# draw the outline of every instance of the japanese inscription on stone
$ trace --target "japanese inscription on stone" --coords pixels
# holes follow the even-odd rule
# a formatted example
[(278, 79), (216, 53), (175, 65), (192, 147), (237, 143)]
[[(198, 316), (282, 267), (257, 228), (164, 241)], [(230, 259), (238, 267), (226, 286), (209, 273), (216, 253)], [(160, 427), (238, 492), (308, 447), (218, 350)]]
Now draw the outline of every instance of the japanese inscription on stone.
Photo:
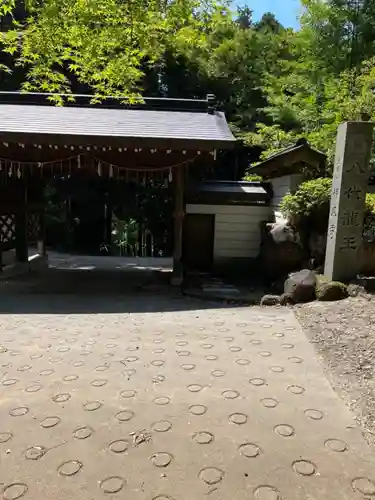
[(327, 236), (328, 234), (325, 267), (325, 273), (328, 278), (334, 280), (343, 280), (355, 277), (359, 270), (365, 198), (368, 178), (368, 169), (371, 150), (373, 125), (368, 122), (347, 122), (339, 126), (337, 137), (328, 227)]

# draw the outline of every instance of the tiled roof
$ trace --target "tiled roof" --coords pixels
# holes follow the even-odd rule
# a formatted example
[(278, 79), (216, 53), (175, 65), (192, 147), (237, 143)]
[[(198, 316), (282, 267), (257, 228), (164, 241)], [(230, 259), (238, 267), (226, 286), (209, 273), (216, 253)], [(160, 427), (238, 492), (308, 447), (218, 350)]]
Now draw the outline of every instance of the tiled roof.
[(84, 143), (113, 143), (126, 145), (126, 143), (139, 144), (145, 141), (151, 145), (161, 141), (172, 148), (178, 144), (186, 147), (229, 148), (234, 144), (235, 140), (228, 126), (224, 114), (220, 112), (174, 111), (135, 109), (120, 109), (89, 107), (60, 107), (40, 105), (4, 104), (0, 103), (0, 140), (19, 140), (26, 134), (36, 140), (40, 139)]
[(258, 182), (234, 181), (214, 181), (210, 182), (208, 181), (203, 183), (199, 184), (198, 189), (200, 191), (209, 192), (241, 194), (267, 195), (267, 192), (262, 184)]

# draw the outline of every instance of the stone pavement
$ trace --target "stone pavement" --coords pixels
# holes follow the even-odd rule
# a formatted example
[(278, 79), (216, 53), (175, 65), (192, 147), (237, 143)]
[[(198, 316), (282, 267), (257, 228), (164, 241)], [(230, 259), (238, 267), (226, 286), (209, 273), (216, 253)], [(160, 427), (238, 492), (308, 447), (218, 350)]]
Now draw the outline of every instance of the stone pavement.
[(77, 296), (41, 296), (24, 299), (24, 311), (15, 300), (3, 296), (0, 320), (0, 492), (4, 500), (77, 500), (112, 499), (151, 500), (246, 500), (339, 500), (375, 498), (375, 458), (365, 443), (348, 410), (332, 390), (309, 343), (290, 310), (222, 307), (184, 299), (140, 295), (115, 301), (109, 297), (94, 297), (82, 304)]

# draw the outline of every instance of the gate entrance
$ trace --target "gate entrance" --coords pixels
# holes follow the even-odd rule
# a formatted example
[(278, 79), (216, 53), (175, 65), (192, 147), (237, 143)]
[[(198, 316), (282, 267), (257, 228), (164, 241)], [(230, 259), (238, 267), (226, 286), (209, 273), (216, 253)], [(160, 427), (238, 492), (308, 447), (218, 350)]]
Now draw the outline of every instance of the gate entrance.
[[(211, 96), (201, 100), (154, 99), (129, 107), (112, 100), (97, 106), (90, 105), (91, 96), (73, 96), (81, 104), (56, 107), (47, 104), (48, 95), (16, 94), (0, 94), (0, 142), (0, 221), (6, 229), (1, 229), (0, 254), (10, 245), (15, 247), (18, 262), (28, 263), (28, 245), (32, 240), (37, 241), (41, 254), (46, 255), (46, 241), (53, 247), (65, 245), (75, 252), (118, 255), (133, 257), (167, 257), (173, 255), (173, 284), (180, 285), (183, 279), (182, 248), (184, 209), (184, 188), (190, 168), (206, 171), (212, 168), (218, 150), (231, 149), (235, 142), (223, 114), (215, 110)], [(10, 99), (17, 100), (17, 104), (9, 103)], [(37, 223), (30, 224), (32, 217)]]

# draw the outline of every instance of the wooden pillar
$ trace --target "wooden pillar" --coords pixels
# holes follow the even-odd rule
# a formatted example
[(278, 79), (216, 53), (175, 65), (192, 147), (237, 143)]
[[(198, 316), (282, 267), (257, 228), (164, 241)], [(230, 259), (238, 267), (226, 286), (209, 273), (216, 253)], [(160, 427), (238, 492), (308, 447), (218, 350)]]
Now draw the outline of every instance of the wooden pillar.
[(111, 247), (112, 243), (112, 207), (108, 202), (105, 206), (105, 244)]
[(20, 201), (20, 205), (18, 210), (16, 214), (15, 222), (16, 238), (16, 257), (18, 262), (28, 262), (28, 215), (27, 211), (28, 207), (27, 192), (27, 186), (26, 181), (20, 182), (20, 188), (21, 192)]
[(45, 211), (45, 207), (43, 206), (40, 211), (38, 218), (39, 218), (39, 231), (37, 245), (38, 254), (44, 256), (46, 255), (46, 232)]
[(181, 286), (182, 284), (184, 275), (182, 261), (182, 252), (183, 230), (184, 208), (184, 171), (182, 167), (175, 169), (174, 176), (174, 193), (175, 197), (174, 208), (174, 240), (173, 263), (173, 273), (171, 283), (174, 286)]

